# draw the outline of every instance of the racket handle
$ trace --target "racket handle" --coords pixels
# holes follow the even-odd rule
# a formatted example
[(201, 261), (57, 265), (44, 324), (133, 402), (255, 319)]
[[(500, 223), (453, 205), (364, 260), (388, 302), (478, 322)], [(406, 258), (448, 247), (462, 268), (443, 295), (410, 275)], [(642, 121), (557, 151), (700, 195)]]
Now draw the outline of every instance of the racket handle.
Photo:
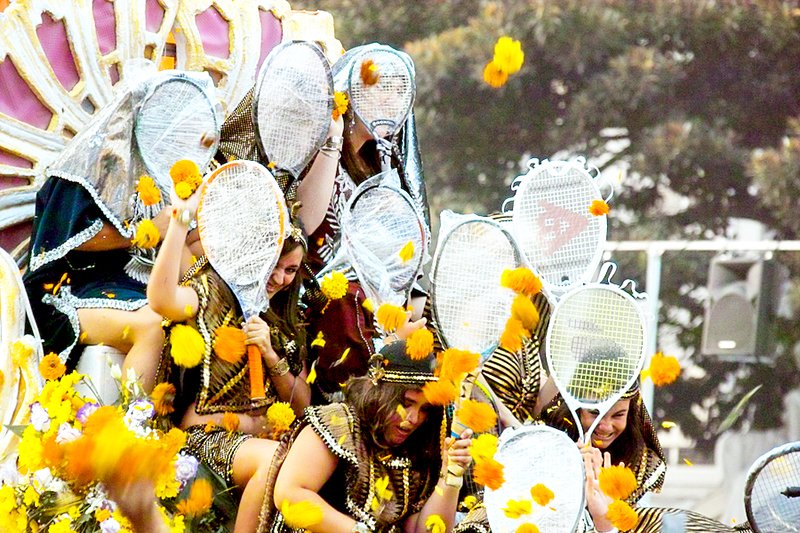
[(264, 374), (262, 359), (260, 352), (255, 345), (247, 345), (247, 352), (250, 380), (251, 400), (263, 399), (265, 397)]

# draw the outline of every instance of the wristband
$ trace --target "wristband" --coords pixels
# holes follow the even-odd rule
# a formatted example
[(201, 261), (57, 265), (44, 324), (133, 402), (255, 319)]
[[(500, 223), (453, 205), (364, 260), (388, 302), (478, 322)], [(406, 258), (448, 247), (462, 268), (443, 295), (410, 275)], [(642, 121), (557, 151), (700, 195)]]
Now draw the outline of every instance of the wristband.
[(191, 210), (187, 208), (173, 208), (171, 216), (179, 223), (183, 225), (188, 227), (193, 219), (195, 218), (195, 213)]
[(289, 364), (286, 358), (280, 358), (274, 366), (268, 368), (270, 376), (279, 377), (287, 374), (290, 370)]
[(337, 151), (341, 151), (343, 146), (343, 142), (344, 140), (342, 136), (330, 136), (321, 147), (323, 151), (327, 150), (331, 151), (333, 150)]

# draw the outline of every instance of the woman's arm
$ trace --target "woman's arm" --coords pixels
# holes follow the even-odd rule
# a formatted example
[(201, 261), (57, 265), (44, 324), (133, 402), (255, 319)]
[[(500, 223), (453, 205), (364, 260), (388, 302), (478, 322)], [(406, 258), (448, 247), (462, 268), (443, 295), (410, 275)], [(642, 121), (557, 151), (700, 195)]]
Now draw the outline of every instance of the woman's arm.
[(445, 471), (441, 473), (440, 478), (435, 489), (419, 513), (410, 516), (405, 520), (403, 528), (404, 533), (427, 533), (426, 522), (431, 515), (439, 515), (446, 525), (448, 532), (453, 528), (460, 489), (463, 483), (463, 472), (469, 466), (471, 459), (469, 452), (471, 442), (472, 430), (466, 429), (457, 441), (450, 437), (445, 440), (445, 457), (443, 461)]
[(515, 416), (509, 408), (500, 400), (484, 377), (482, 373), (478, 374), (477, 382), (484, 391), (488, 391), (491, 397), (490, 399), (497, 410), (502, 429), (509, 427), (515, 428), (521, 426), (522, 424)]
[(183, 321), (197, 313), (199, 301), (196, 292), (189, 287), (180, 286), (179, 282), (183, 255), (189, 229), (188, 220), (194, 217), (199, 196), (200, 187), (191, 198), (185, 201), (174, 198), (173, 207), (167, 207), (162, 211), (167, 211), (171, 216), (168, 223), (168, 227), (151, 272), (147, 288), (148, 303), (155, 312), (173, 321)]
[(304, 501), (314, 504), (322, 510), (322, 521), (307, 529), (314, 533), (351, 533), (356, 522), (353, 518), (338, 511), (319, 496), (318, 492), (333, 474), (338, 464), (338, 459), (330, 450), (312, 428), (307, 426), (300, 433), (293, 443), (277, 476), (274, 493), (274, 504), (279, 510), (284, 501), (294, 504)]
[[(331, 200), (335, 175), (338, 170), (338, 164), (341, 146), (337, 149), (331, 146), (324, 146), (317, 154), (313, 164), (299, 185), (297, 191), (297, 197), (301, 204), (298, 214), (306, 234), (309, 235), (315, 231), (323, 221)], [(343, 120), (341, 116), (336, 120), (331, 122), (326, 145), (334, 139), (341, 143), (343, 131)]]

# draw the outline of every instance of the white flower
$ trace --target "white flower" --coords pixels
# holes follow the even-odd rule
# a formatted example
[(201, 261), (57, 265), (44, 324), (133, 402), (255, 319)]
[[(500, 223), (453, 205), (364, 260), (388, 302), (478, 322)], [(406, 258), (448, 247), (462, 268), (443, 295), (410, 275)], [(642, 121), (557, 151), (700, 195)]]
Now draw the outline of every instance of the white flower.
[(41, 432), (46, 432), (50, 426), (50, 419), (47, 410), (38, 402), (34, 402), (30, 408), (30, 417), (31, 423), (36, 431)]
[(129, 405), (125, 416), (125, 420), (129, 427), (133, 428), (142, 425), (153, 417), (155, 413), (155, 409), (152, 402), (145, 400), (136, 400)]
[(121, 528), (120, 524), (112, 517), (110, 517), (100, 523), (100, 528), (103, 533), (118, 533)]
[(75, 440), (81, 436), (81, 432), (73, 427), (69, 423), (65, 422), (59, 426), (56, 438), (56, 443), (63, 444)]
[[(121, 381), (122, 376), (122, 372), (120, 366), (116, 363), (111, 365), (110, 372), (111, 377), (118, 381)], [(109, 358), (109, 362), (111, 361)]]
[(14, 454), (0, 464), (0, 485), (17, 485), (21, 483), (23, 478), (19, 472), (16, 465), (17, 456)]
[(180, 482), (182, 487), (187, 482), (195, 477), (196, 475), (199, 464), (198, 460), (194, 456), (181, 453), (175, 463), (176, 475), (176, 480)]
[(44, 468), (37, 471), (33, 473), (32, 480), (32, 484), (37, 493), (41, 494), (42, 493), (49, 489), (54, 480), (52, 473), (49, 468)]

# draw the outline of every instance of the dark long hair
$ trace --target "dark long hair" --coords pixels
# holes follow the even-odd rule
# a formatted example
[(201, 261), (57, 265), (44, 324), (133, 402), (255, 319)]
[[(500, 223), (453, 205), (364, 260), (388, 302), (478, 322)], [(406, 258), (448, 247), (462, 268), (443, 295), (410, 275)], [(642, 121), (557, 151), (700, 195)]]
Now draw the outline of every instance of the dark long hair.
[(353, 410), (359, 421), (365, 441), (374, 454), (387, 450), (398, 451), (410, 459), (414, 469), (427, 474), (428, 483), (436, 484), (441, 466), (441, 431), (444, 414), (444, 408), (440, 406), (431, 406), (424, 423), (411, 434), (401, 446), (393, 449), (385, 439), (392, 415), (396, 413), (397, 407), (403, 400), (404, 394), (410, 390), (421, 390), (421, 385), (404, 384), (388, 382), (373, 383), (368, 376), (350, 378), (345, 391), (345, 401)]
[[(299, 305), (300, 291), (303, 281), (305, 269), (300, 266), (293, 281), (289, 286), (275, 294), (270, 300), (270, 305), (265, 314), (265, 320), (272, 327), (276, 327), (284, 335), (295, 341), (298, 351), (298, 362), (305, 361), (307, 353), (305, 324), (301, 320)], [(285, 241), (281, 253), (281, 258), (299, 247), (303, 248), (305, 260), (306, 248), (300, 239), (290, 236)]]

